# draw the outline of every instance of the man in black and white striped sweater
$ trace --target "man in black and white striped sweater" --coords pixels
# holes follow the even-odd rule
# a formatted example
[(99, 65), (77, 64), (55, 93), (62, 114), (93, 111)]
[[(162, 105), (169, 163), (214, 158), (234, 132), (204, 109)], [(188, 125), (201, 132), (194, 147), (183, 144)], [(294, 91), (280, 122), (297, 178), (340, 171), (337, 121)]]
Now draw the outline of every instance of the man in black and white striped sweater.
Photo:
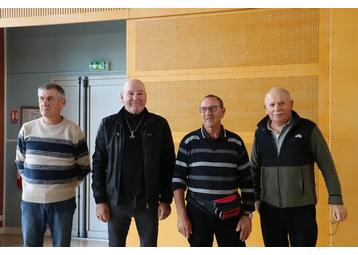
[[(255, 209), (254, 204), (254, 194), (253, 185), (248, 154), (243, 141), (238, 135), (225, 129), (221, 123), (226, 110), (221, 99), (214, 95), (208, 95), (202, 101), (199, 110), (203, 123), (201, 128), (186, 135), (182, 140), (178, 151), (175, 170), (172, 182), (173, 193), (178, 216), (178, 229), (181, 234), (186, 237), (191, 247), (209, 247), (213, 245), (213, 238), (215, 234), (218, 246), (235, 247), (246, 247), (245, 241), (251, 233), (251, 223), (252, 213)], [(199, 200), (204, 201), (212, 201), (226, 197), (236, 193), (241, 201), (241, 213), (228, 219), (218, 219), (205, 207), (201, 205)], [(188, 189), (186, 197), (187, 205), (185, 206), (184, 192)]]
[(65, 92), (61, 86), (53, 83), (48, 83), (38, 88), (39, 107), (42, 117), (23, 124), (19, 133), (18, 138), (15, 163), (22, 178), (22, 185), (23, 189), (21, 206), (22, 218), (22, 230), (24, 246), (35, 247), (43, 246), (43, 240), (47, 225), (49, 226), (54, 247), (70, 247), (73, 217), (76, 207), (75, 197), (77, 189), (90, 171), (89, 153), (86, 139), (80, 127), (75, 123), (61, 115), (61, 110), (66, 105)]

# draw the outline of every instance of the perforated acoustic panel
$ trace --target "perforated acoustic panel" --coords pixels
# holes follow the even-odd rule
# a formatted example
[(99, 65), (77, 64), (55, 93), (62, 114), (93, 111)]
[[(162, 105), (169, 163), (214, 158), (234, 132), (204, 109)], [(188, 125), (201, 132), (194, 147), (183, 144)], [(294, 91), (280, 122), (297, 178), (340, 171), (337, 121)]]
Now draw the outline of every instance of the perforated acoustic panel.
[(231, 12), (205, 16), (184, 16), (172, 18), (149, 20), (139, 20), (135, 22), (135, 71), (173, 70), (260, 66), (307, 64), (319, 63), (320, 9), (309, 8), (311, 9), (284, 9)]
[[(224, 102), (226, 109), (226, 114), (222, 122), (225, 128), (239, 134), (242, 132), (255, 132), (257, 123), (266, 115), (263, 105), (266, 93), (274, 86), (282, 87), (290, 91), (291, 97), (294, 101), (294, 108), (301, 117), (307, 118), (317, 123), (319, 122), (319, 75), (312, 76), (272, 77), (257, 78), (235, 79), (195, 81), (146, 82), (146, 88), (148, 95), (148, 101), (147, 106), (150, 111), (158, 114), (166, 118), (170, 125), (172, 132), (183, 132), (187, 133), (201, 127), (202, 123), (198, 108), (200, 105), (202, 98), (209, 94), (214, 94), (220, 97)], [(317, 198), (319, 199), (319, 172), (316, 166), (315, 173)], [(249, 156), (251, 154), (252, 142), (245, 142)], [(178, 142), (174, 145), (178, 148)]]
[(257, 124), (266, 114), (263, 106), (266, 93), (273, 87), (277, 86), (285, 88), (291, 92), (291, 97), (294, 101), (294, 109), (303, 117), (310, 119), (318, 124), (319, 112), (319, 75), (309, 76), (273, 77), (236, 79), (214, 80), (179, 81), (153, 82), (146, 82), (146, 88), (148, 92), (148, 108), (152, 111), (161, 115), (167, 118), (173, 131), (178, 132), (187, 132), (199, 128), (201, 124), (201, 119), (198, 108), (200, 105), (202, 98), (209, 94), (214, 94), (220, 97), (224, 102), (226, 109), (226, 114), (223, 120), (223, 123), (227, 129), (237, 132), (254, 132)]
[[(162, 116), (167, 119), (176, 138), (183, 134), (199, 128), (202, 124), (198, 108), (203, 97), (209, 94), (214, 94), (222, 98), (227, 111), (222, 122), (227, 129), (247, 137), (245, 144), (250, 155), (253, 142), (248, 138), (256, 130), (257, 124), (266, 114), (263, 106), (266, 93), (273, 87), (283, 87), (291, 92), (291, 97), (294, 101), (294, 108), (301, 117), (307, 118), (319, 124), (320, 117), (327, 118), (327, 113), (319, 107), (326, 107), (328, 84), (319, 84), (327, 81), (327, 74), (312, 74), (313, 68), (328, 69), (328, 59), (321, 56), (329, 55), (327, 43), (326, 23), (320, 24), (323, 13), (328, 14), (324, 9), (261, 9), (218, 13), (207, 15), (193, 15), (129, 21), (128, 32), (130, 45), (128, 53), (129, 64), (128, 77), (148, 79), (145, 83), (148, 94), (147, 109)], [(210, 76), (205, 74), (219, 73), (217, 68), (222, 68), (229, 77)], [(176, 70), (190, 73), (190, 79), (186, 80)], [(316, 192), (319, 193), (319, 173), (316, 168)], [(261, 76), (255, 76), (255, 67), (260, 67)], [(233, 76), (237, 73), (246, 73), (246, 76)], [(154, 76), (158, 76), (158, 81), (153, 81)], [(272, 66), (281, 66), (276, 69)], [(291, 72), (291, 67), (296, 69)]]

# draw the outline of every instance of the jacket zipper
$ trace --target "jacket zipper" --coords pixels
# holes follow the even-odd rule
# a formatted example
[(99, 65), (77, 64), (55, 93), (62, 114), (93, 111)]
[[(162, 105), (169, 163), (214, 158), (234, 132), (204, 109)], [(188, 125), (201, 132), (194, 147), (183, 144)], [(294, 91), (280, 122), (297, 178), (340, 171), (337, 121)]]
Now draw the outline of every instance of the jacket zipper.
[[(118, 180), (117, 184), (118, 190), (115, 203), (114, 205), (117, 206), (119, 202), (119, 193), (120, 187), (121, 171), (122, 171), (121, 166), (117, 167), (119, 168)], [(119, 124), (121, 129), (122, 134), (123, 134), (121, 139), (121, 136), (119, 132), (116, 132), (116, 134), (118, 138), (122, 144), (121, 144), (118, 142), (123, 149), (124, 144), (124, 140), (123, 138), (124, 132), (123, 127), (120, 122)], [(121, 159), (123, 156), (123, 150), (121, 150), (122, 155), (120, 155)]]
[[(145, 168), (146, 164), (147, 166), (146, 148), (147, 147), (143, 146), (143, 152), (144, 174), (145, 192), (145, 196), (146, 208), (149, 209), (148, 199), (147, 197), (148, 193), (147, 191), (148, 185), (146, 184), (147, 176), (146, 166)], [(143, 138), (142, 144), (144, 144), (146, 143), (145, 139), (146, 139), (147, 130), (145, 129), (146, 125), (145, 121), (141, 129), (142, 133), (142, 140)]]
[(277, 155), (277, 159), (278, 163), (277, 170), (277, 181), (278, 185), (279, 201), (279, 206), (281, 209), (282, 200), (281, 202), (281, 197), (280, 182), (279, 174), (280, 168), (280, 156), (278, 152)]

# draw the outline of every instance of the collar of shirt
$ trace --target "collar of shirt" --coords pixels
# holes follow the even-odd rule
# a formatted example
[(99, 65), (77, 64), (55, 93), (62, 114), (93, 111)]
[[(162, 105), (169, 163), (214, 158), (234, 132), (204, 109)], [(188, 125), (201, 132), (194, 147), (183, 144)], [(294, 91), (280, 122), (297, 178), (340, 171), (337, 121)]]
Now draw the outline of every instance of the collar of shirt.
[[(204, 127), (205, 126), (202, 126), (201, 131), (202, 137), (205, 139), (210, 139), (210, 140), (214, 139), (214, 138), (210, 136), (210, 135), (206, 130)], [(218, 139), (221, 138), (225, 138), (226, 136), (226, 131), (221, 124), (221, 131), (218, 137)]]

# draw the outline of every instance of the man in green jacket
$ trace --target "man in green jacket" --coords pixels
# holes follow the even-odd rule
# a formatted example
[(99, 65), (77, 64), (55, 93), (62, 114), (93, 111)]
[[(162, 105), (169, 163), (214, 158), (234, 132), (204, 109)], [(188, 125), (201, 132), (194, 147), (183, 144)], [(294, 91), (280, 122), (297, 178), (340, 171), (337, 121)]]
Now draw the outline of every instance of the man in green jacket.
[(328, 202), (331, 206), (334, 220), (343, 222), (347, 216), (347, 211), (343, 204), (341, 188), (334, 162), (324, 137), (315, 123), (307, 119), (302, 118), (293, 110), (293, 102), (288, 91), (282, 88), (274, 87), (266, 94), (264, 107), (268, 115), (258, 123), (254, 138), (251, 155), (251, 169), (253, 177), (256, 200), (255, 205), (257, 210), (260, 214), (261, 228), (265, 247), (286, 247), (290, 246), (309, 247), (315, 247), (318, 233), (316, 217), (316, 207), (317, 199), (315, 191), (314, 163), (316, 162), (324, 177), (329, 195)]

